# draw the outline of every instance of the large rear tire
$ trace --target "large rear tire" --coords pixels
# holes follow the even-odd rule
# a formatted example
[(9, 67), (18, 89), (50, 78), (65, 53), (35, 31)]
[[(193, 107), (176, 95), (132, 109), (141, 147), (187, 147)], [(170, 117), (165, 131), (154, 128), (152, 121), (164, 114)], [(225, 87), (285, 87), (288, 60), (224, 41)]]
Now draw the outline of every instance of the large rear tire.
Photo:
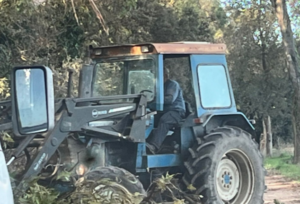
[(258, 149), (258, 145), (253, 141), (251, 135), (239, 128), (233, 127), (220, 127), (202, 138), (198, 138), (194, 147), (189, 149), (191, 156), (185, 163), (187, 170), (183, 178), (183, 182), (189, 190), (198, 195), (203, 195), (202, 204), (221, 204), (225, 203), (238, 204), (263, 204), (263, 196), (265, 188), (265, 180), (264, 182), (265, 171), (263, 165), (263, 159)]
[(138, 204), (146, 197), (146, 193), (141, 183), (134, 175), (127, 171), (123, 169), (116, 167), (99, 167), (85, 174), (82, 179), (78, 181), (76, 191), (70, 196), (74, 204), (88, 203), (117, 204)]

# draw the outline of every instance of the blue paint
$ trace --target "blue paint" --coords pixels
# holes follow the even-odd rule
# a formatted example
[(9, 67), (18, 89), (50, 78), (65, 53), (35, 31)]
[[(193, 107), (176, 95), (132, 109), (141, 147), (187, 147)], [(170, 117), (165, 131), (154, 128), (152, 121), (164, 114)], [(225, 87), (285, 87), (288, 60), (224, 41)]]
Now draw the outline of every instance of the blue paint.
[(147, 158), (147, 167), (149, 168), (166, 167), (171, 167), (178, 166), (182, 164), (181, 157), (181, 155), (177, 154), (161, 154), (157, 155), (148, 155)]
[(156, 83), (156, 110), (161, 111), (163, 110), (164, 96), (164, 82), (163, 65), (163, 55), (159, 53), (158, 58), (157, 76)]
[(149, 125), (146, 130), (145, 134), (145, 138), (147, 139), (151, 133), (154, 128), (154, 116), (152, 115), (149, 120)]
[(224, 178), (224, 183), (226, 184), (230, 184), (230, 176), (229, 175), (225, 175)]
[(143, 168), (143, 156), (146, 155), (146, 147), (145, 143), (138, 143), (137, 146), (137, 151), (136, 166), (136, 171), (139, 172), (144, 172), (145, 170), (145, 168)]

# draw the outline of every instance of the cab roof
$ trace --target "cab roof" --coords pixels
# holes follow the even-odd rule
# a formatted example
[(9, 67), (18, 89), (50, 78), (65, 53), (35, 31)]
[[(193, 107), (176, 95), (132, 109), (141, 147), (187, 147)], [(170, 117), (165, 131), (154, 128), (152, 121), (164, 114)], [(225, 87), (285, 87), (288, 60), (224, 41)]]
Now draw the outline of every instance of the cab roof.
[(172, 42), (170, 43), (152, 43), (134, 44), (124, 45), (110, 46), (98, 47), (94, 48), (90, 45), (90, 53), (92, 58), (98, 58), (114, 56), (130, 55), (153, 54), (225, 54), (226, 50), (226, 44), (216, 44), (205, 42)]

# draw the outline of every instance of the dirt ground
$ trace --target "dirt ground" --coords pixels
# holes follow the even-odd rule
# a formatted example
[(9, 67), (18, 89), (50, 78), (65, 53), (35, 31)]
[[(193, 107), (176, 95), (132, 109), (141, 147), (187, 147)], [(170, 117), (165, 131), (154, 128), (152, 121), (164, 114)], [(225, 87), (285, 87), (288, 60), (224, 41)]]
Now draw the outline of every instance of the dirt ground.
[(276, 174), (271, 174), (266, 177), (266, 184), (268, 187), (264, 195), (265, 204), (274, 204), (274, 199), (276, 199), (280, 202), (276, 203), (277, 204), (300, 204), (300, 182), (291, 181), (284, 177), (280, 175)]

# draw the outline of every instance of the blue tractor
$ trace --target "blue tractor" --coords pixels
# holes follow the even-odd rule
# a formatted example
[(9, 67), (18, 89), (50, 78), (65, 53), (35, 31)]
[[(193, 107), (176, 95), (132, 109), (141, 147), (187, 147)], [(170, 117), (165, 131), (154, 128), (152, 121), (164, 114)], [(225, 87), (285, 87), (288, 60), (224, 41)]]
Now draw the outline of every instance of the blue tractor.
[[(71, 97), (72, 83), (72, 71), (69, 76), (69, 93), (67, 98), (54, 99), (54, 87), (51, 68), (43, 66), (29, 66), (15, 67), (12, 72), (12, 107), (12, 121), (14, 133), (18, 138), (23, 138), (9, 162), (10, 163), (29, 147), (40, 147), (34, 157), (29, 157), (25, 172), (21, 175), (20, 180), (24, 181), (40, 174), (42, 184), (49, 185), (51, 178), (62, 169), (68, 169), (79, 177), (85, 178), (84, 184), (94, 192), (102, 188), (90, 184), (103, 178), (118, 179), (118, 188), (142, 197), (146, 195), (145, 189), (154, 178), (167, 172), (178, 175), (183, 188), (193, 194), (202, 195), (201, 203), (208, 204), (262, 204), (265, 187), (263, 161), (257, 145), (253, 126), (243, 113), (237, 111), (226, 61), (226, 45), (196, 42), (179, 42), (175, 43), (151, 43), (103, 47), (89, 47), (89, 64), (83, 65), (80, 73), (78, 97)], [(177, 125), (171, 128), (160, 150), (155, 155), (147, 151), (146, 140), (157, 126), (158, 116), (164, 109), (164, 86), (163, 71), (167, 65), (180, 84), (185, 87), (186, 111), (185, 118)], [(60, 184), (60, 189), (68, 190), (74, 184)], [(137, 203), (128, 198), (130, 203)]]

